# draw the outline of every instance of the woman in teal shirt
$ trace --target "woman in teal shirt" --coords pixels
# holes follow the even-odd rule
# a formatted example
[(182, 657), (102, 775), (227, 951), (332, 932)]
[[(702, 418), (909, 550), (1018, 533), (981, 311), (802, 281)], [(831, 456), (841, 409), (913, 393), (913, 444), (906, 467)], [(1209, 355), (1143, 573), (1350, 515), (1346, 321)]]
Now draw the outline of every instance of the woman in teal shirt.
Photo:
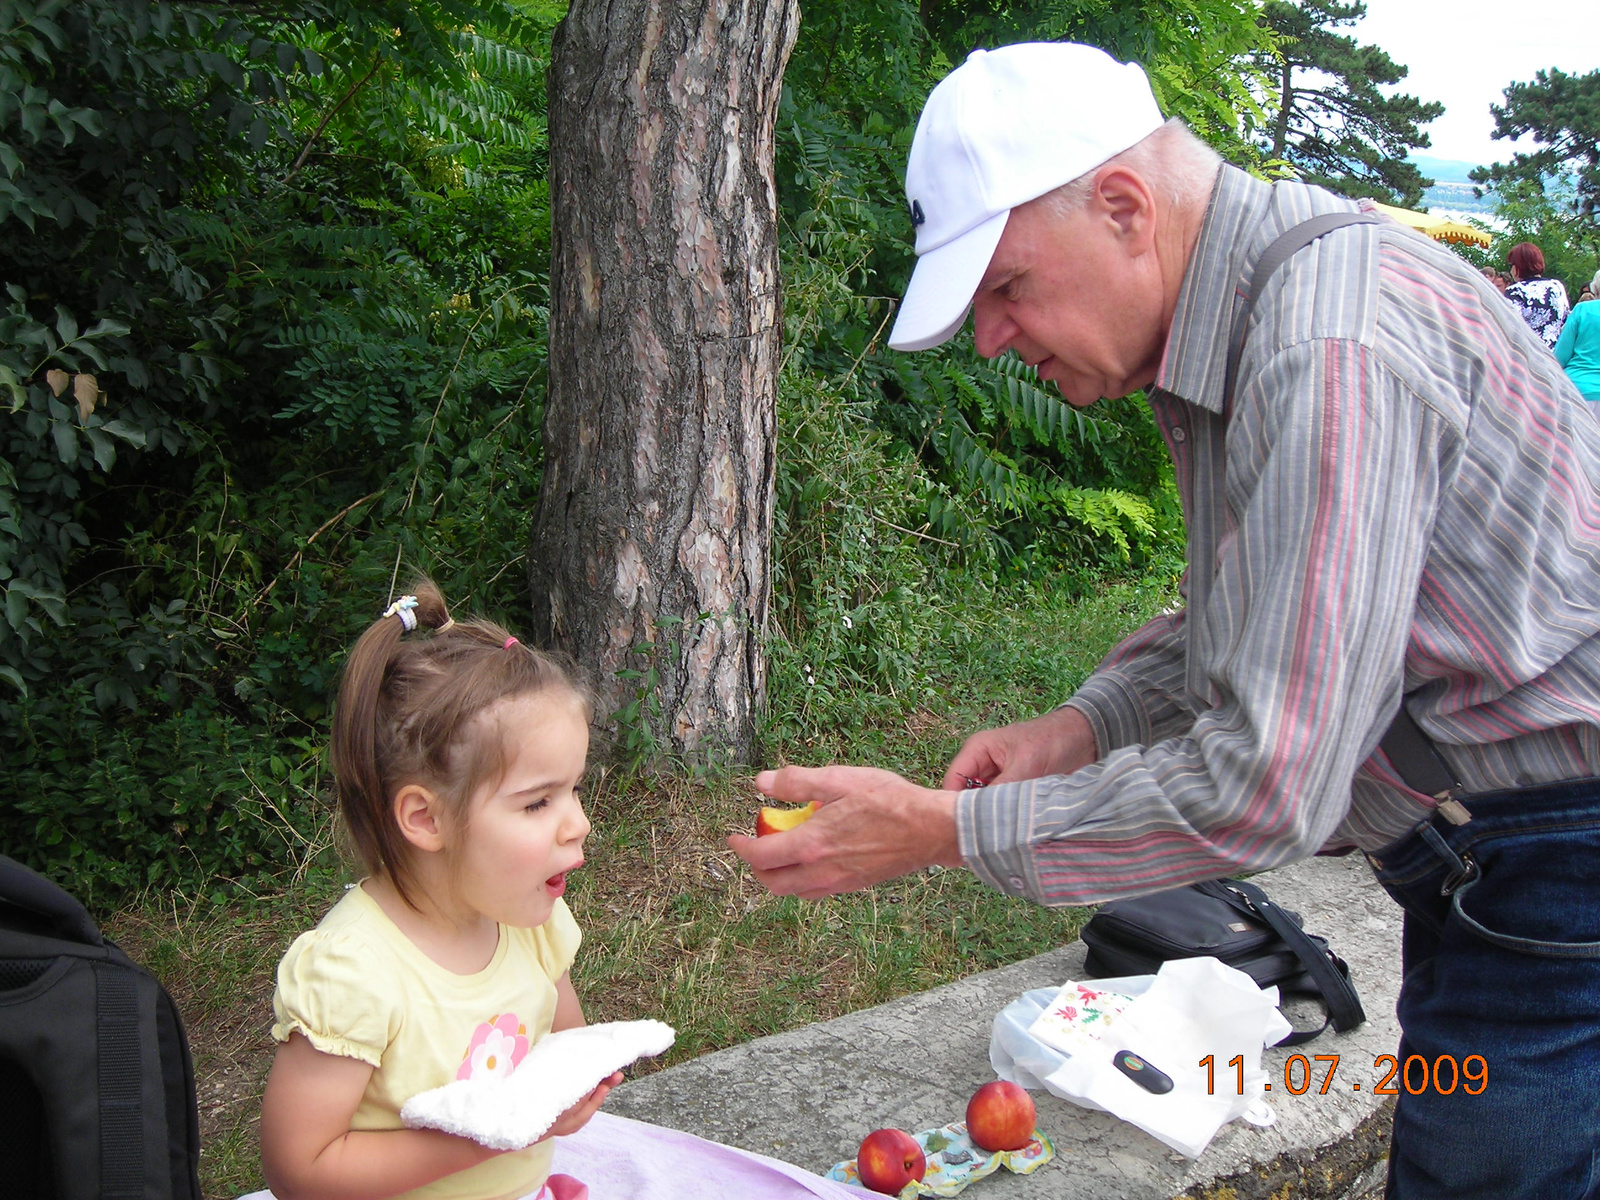
[[(1585, 400), (1600, 402), (1600, 300), (1589, 300), (1576, 305), (1569, 314), (1558, 340), (1553, 348), (1556, 357)], [(1600, 288), (1600, 272), (1597, 272), (1591, 290)]]

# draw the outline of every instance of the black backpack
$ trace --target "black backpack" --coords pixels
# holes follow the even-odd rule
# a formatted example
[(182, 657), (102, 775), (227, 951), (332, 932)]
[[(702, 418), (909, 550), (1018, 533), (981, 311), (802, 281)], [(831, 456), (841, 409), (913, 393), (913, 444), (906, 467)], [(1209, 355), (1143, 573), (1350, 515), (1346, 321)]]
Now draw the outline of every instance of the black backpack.
[(198, 1115), (191, 1058), (177, 1010), (158, 980), (103, 937), (81, 904), (48, 880), (9, 858), (0, 855), (0, 1194), (38, 1200), (200, 1200)]

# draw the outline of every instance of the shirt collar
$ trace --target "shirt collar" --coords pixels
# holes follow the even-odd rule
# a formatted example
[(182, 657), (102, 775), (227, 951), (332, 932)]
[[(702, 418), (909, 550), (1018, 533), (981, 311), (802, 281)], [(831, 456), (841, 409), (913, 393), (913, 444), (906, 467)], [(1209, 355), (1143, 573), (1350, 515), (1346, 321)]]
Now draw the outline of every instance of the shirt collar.
[(1230, 337), (1248, 271), (1260, 252), (1258, 231), (1272, 203), (1273, 186), (1225, 164), (1219, 171), (1209, 206), (1187, 267), (1154, 386), (1220, 415), (1224, 409), (1223, 393)]

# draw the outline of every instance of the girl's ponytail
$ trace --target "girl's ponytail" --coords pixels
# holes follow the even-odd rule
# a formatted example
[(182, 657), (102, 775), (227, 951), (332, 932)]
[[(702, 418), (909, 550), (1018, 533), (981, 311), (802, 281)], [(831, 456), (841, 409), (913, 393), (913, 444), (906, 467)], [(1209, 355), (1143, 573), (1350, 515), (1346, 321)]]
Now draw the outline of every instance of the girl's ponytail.
[(330, 755), (340, 811), (353, 846), (370, 871), (391, 879), (404, 897), (404, 840), (392, 815), (379, 756), (380, 703), (391, 662), (403, 636), (418, 624), (436, 629), (450, 621), (443, 597), (430, 580), (417, 582), (414, 593), (395, 602), (361, 635), (346, 661), (334, 713)]

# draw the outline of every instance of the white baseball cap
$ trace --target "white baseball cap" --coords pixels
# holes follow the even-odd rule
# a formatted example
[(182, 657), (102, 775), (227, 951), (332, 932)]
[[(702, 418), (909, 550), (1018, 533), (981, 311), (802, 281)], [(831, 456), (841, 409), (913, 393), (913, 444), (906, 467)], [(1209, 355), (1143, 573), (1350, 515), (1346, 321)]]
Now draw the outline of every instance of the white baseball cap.
[(1143, 140), (1164, 122), (1142, 68), (1120, 63), (1100, 49), (1076, 43), (1018, 43), (991, 51), (977, 50), (933, 89), (918, 122), (908, 160), (906, 190), (914, 227), (918, 260), (889, 339), (892, 349), (921, 350), (940, 344), (958, 332), (1002, 234), (1011, 209), (1068, 183)]

